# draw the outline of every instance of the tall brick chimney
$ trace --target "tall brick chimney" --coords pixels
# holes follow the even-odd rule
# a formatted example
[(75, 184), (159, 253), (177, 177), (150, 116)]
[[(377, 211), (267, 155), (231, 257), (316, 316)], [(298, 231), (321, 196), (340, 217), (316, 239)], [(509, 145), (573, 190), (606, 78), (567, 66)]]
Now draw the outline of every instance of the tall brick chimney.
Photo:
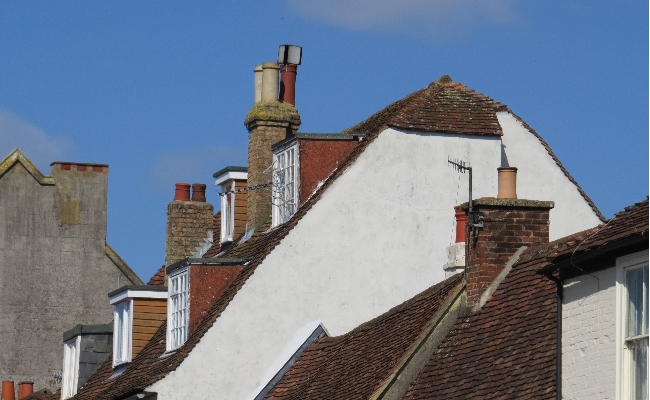
[[(249, 132), (248, 161), (248, 187), (254, 187), (270, 183), (272, 179), (272, 167), (273, 157), (271, 146), (281, 140), (296, 133), (300, 126), (301, 122), (298, 112), (292, 104), (278, 101), (279, 64), (267, 62), (262, 65), (262, 87), (261, 100), (251, 108), (246, 117), (245, 124)], [(247, 201), (247, 225), (249, 230), (261, 227), (265, 222), (271, 218), (271, 186), (263, 189), (249, 190)]]
[[(483, 228), (466, 226), (466, 267), (465, 271), (467, 284), (466, 288), (467, 296), (467, 305), (472, 306), (478, 303), (481, 295), (503, 269), (511, 256), (522, 246), (532, 246), (549, 242), (549, 212), (554, 206), (554, 202), (518, 199), (490, 199), (478, 199), (473, 201), (473, 211), (483, 213)], [(468, 211), (468, 202), (460, 206), (462, 210)], [(467, 221), (473, 220), (468, 216)]]
[[(189, 191), (189, 184), (176, 184), (176, 193), (174, 201), (168, 204), (167, 211), (166, 255), (165, 266), (171, 265), (183, 259), (191, 256), (202, 243), (204, 239), (212, 235), (214, 209), (213, 205), (204, 201), (194, 201), (190, 200)], [(194, 184), (196, 190), (203, 190), (203, 198), (199, 192), (194, 197), (195, 200), (200, 199), (205, 199), (205, 185)]]

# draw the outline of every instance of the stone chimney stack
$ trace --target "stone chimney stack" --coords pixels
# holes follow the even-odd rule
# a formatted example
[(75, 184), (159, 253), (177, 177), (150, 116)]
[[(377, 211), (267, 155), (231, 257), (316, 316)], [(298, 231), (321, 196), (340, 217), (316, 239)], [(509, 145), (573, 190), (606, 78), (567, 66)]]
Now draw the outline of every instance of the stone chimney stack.
[[(476, 221), (471, 215), (467, 215), (468, 225), (466, 229), (466, 267), (465, 271), (467, 283), (467, 306), (474, 306), (479, 302), (481, 295), (503, 269), (511, 256), (522, 246), (531, 246), (548, 243), (549, 239), (549, 212), (554, 206), (553, 201), (546, 201), (526, 200), (513, 198), (507, 199), (484, 198), (473, 200), (473, 213), (482, 213), (482, 221), (483, 227), (472, 227), (472, 221)], [(463, 203), (461, 210), (468, 211), (468, 203)]]
[(212, 239), (213, 218), (214, 208), (212, 204), (205, 202), (205, 184), (193, 184), (195, 192), (190, 201), (190, 184), (177, 182), (174, 200), (168, 204), (167, 213), (166, 256), (165, 265), (169, 266), (183, 259), (191, 256), (207, 237)]
[[(301, 123), (300, 117), (297, 110), (292, 104), (280, 102), (278, 98), (279, 76), (279, 64), (266, 61), (262, 66), (262, 77), (261, 100), (255, 104), (247, 114), (245, 124), (249, 132), (248, 161), (248, 187), (254, 187), (271, 183), (272, 179), (272, 167), (273, 157), (271, 146), (281, 140), (296, 133)], [(262, 189), (253, 189), (248, 192), (247, 205), (247, 230), (258, 229), (271, 218), (271, 200), (272, 188), (269, 186)], [(256, 67), (256, 80), (259, 74)]]

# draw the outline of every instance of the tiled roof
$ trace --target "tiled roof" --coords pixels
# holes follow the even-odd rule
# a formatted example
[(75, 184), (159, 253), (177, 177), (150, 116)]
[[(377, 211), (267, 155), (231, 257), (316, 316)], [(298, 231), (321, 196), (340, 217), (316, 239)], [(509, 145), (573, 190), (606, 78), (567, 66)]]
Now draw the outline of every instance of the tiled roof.
[[(272, 230), (256, 232), (252, 237), (228, 250), (221, 257), (251, 258), (237, 277), (216, 302), (196, 329), (188, 338), (187, 342), (174, 353), (164, 358), (159, 358), (165, 351), (166, 322), (161, 326), (150, 342), (133, 361), (123, 374), (109, 381), (105, 381), (112, 372), (110, 367), (111, 357), (105, 363), (76, 395), (74, 399), (115, 399), (144, 389), (177, 368), (225, 309), (257, 267), (314, 205), (324, 193), (386, 128), (395, 124), (404, 123), (405, 119), (400, 117), (402, 109), (406, 109), (415, 100), (421, 97), (423, 91), (433, 90), (431, 85), (390, 105), (361, 123), (343, 132), (347, 134), (364, 134), (363, 138), (347, 157), (288, 221)], [(483, 96), (470, 91), (472, 96), (476, 96), (487, 104), (490, 100)], [(215, 255), (220, 253), (221, 249), (214, 246), (208, 252)], [(502, 105), (494, 103), (494, 110), (501, 110)], [(215, 243), (219, 236), (215, 225)], [(495, 129), (489, 134), (500, 134), (500, 127), (498, 133)], [(459, 84), (442, 83), (451, 87)]]
[(163, 265), (151, 278), (147, 284), (147, 285), (154, 286), (161, 286), (165, 284), (165, 265)]
[(446, 74), (437, 81), (376, 113), (367, 120), (342, 133), (365, 133), (381, 127), (386, 127), (390, 126), (401, 129), (428, 132), (436, 132), (483, 135), (502, 135), (502, 130), (496, 115), (496, 111), (506, 111), (506, 106), (468, 88), (460, 83), (453, 82)]
[(397, 366), (422, 339), (432, 319), (459, 290), (464, 283), (462, 276), (458, 274), (438, 284), (382, 315), (364, 324), (344, 335), (330, 338), (326, 337), (315, 342), (304, 351), (299, 359), (266, 397), (266, 399), (331, 399), (368, 399), (391, 375)]
[(455, 325), (424, 368), (405, 396), (405, 400), (441, 398), (491, 398), (556, 399), (556, 373), (557, 329), (556, 290), (554, 282), (537, 273), (560, 259), (579, 254), (637, 235), (641, 236), (648, 231), (648, 200), (625, 209), (606, 224), (571, 235), (542, 246), (527, 249), (481, 310), (458, 320)]

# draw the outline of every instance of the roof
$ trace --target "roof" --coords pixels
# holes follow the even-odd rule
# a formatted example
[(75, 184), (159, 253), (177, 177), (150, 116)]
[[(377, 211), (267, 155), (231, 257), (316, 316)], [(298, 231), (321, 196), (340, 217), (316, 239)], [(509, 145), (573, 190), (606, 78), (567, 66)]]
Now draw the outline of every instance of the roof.
[(213, 239), (214, 243), (206, 252), (203, 257), (213, 257), (217, 255), (217, 254), (221, 252), (220, 240), (221, 236), (220, 232), (221, 226), (221, 210), (214, 215), (213, 220)]
[(383, 126), (407, 130), (491, 136), (501, 136), (503, 132), (496, 115), (497, 111), (507, 111), (506, 106), (457, 82), (452, 82), (450, 76), (444, 75), (437, 81), (376, 113), (365, 121), (345, 131), (346, 134), (363, 133), (369, 132)]
[(165, 285), (165, 266), (163, 265), (151, 278), (147, 284), (147, 285), (156, 286), (161, 286)]
[(456, 297), (464, 286), (462, 275), (458, 274), (436, 285), (380, 316), (360, 326), (348, 333), (337, 337), (327, 337), (317, 340), (304, 351), (298, 360), (265, 398), (270, 399), (365, 399), (370, 397), (392, 374), (401, 361), (420, 343), (430, 327), (430, 322), (451, 298)]
[[(325, 192), (387, 127), (392, 126), (407, 129), (442, 132), (492, 135), (501, 135), (501, 129), (496, 118), (496, 111), (506, 111), (505, 106), (469, 89), (458, 83), (451, 82), (448, 77), (443, 76), (439, 81), (392, 104), (353, 127), (341, 133), (351, 135), (364, 135), (361, 141), (312, 195), (287, 222), (269, 231), (270, 221), (263, 228), (245, 241), (242, 236), (236, 240), (234, 246), (223, 252), (217, 240), (203, 257), (245, 258), (250, 260), (207, 313), (194, 332), (190, 334), (185, 344), (172, 354), (163, 358), (159, 358), (165, 351), (166, 321), (151, 340), (121, 375), (107, 382), (112, 373), (110, 356), (104, 364), (77, 394), (74, 399), (107, 399), (120, 398), (142, 390), (161, 379), (179, 366), (221, 314), (266, 257), (320, 199)], [(469, 115), (478, 122), (464, 121), (458, 115), (466, 105)], [(419, 113), (415, 110), (420, 106), (426, 107), (427, 113)], [(523, 279), (523, 284), (530, 283), (525, 279), (532, 279), (527, 274)], [(537, 282), (546, 278), (535, 275)], [(219, 237), (215, 224), (214, 237)], [(433, 119), (437, 114), (440, 119), (439, 123)], [(545, 290), (540, 296), (548, 295)], [(212, 221), (217, 221), (218, 213)], [(554, 300), (554, 291), (550, 295)]]
[(440, 398), (495, 398), (556, 399), (557, 304), (555, 283), (539, 274), (559, 260), (578, 254), (589, 252), (636, 235), (641, 237), (648, 232), (648, 200), (626, 207), (625, 212), (619, 213), (606, 224), (574, 234), (544, 245), (531, 248), (524, 251), (507, 276), (481, 310), (458, 320), (455, 325), (424, 368), (405, 396), (405, 400)]

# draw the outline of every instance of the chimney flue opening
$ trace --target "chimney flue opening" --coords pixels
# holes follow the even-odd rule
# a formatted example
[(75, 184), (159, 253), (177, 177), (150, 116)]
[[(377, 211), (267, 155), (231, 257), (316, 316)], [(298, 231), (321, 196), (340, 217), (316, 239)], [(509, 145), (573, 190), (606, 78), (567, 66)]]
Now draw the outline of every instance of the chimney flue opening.
[(501, 167), (497, 168), (498, 172), (498, 191), (497, 198), (502, 199), (516, 199), (517, 197), (516, 189), (517, 169), (516, 167)]

